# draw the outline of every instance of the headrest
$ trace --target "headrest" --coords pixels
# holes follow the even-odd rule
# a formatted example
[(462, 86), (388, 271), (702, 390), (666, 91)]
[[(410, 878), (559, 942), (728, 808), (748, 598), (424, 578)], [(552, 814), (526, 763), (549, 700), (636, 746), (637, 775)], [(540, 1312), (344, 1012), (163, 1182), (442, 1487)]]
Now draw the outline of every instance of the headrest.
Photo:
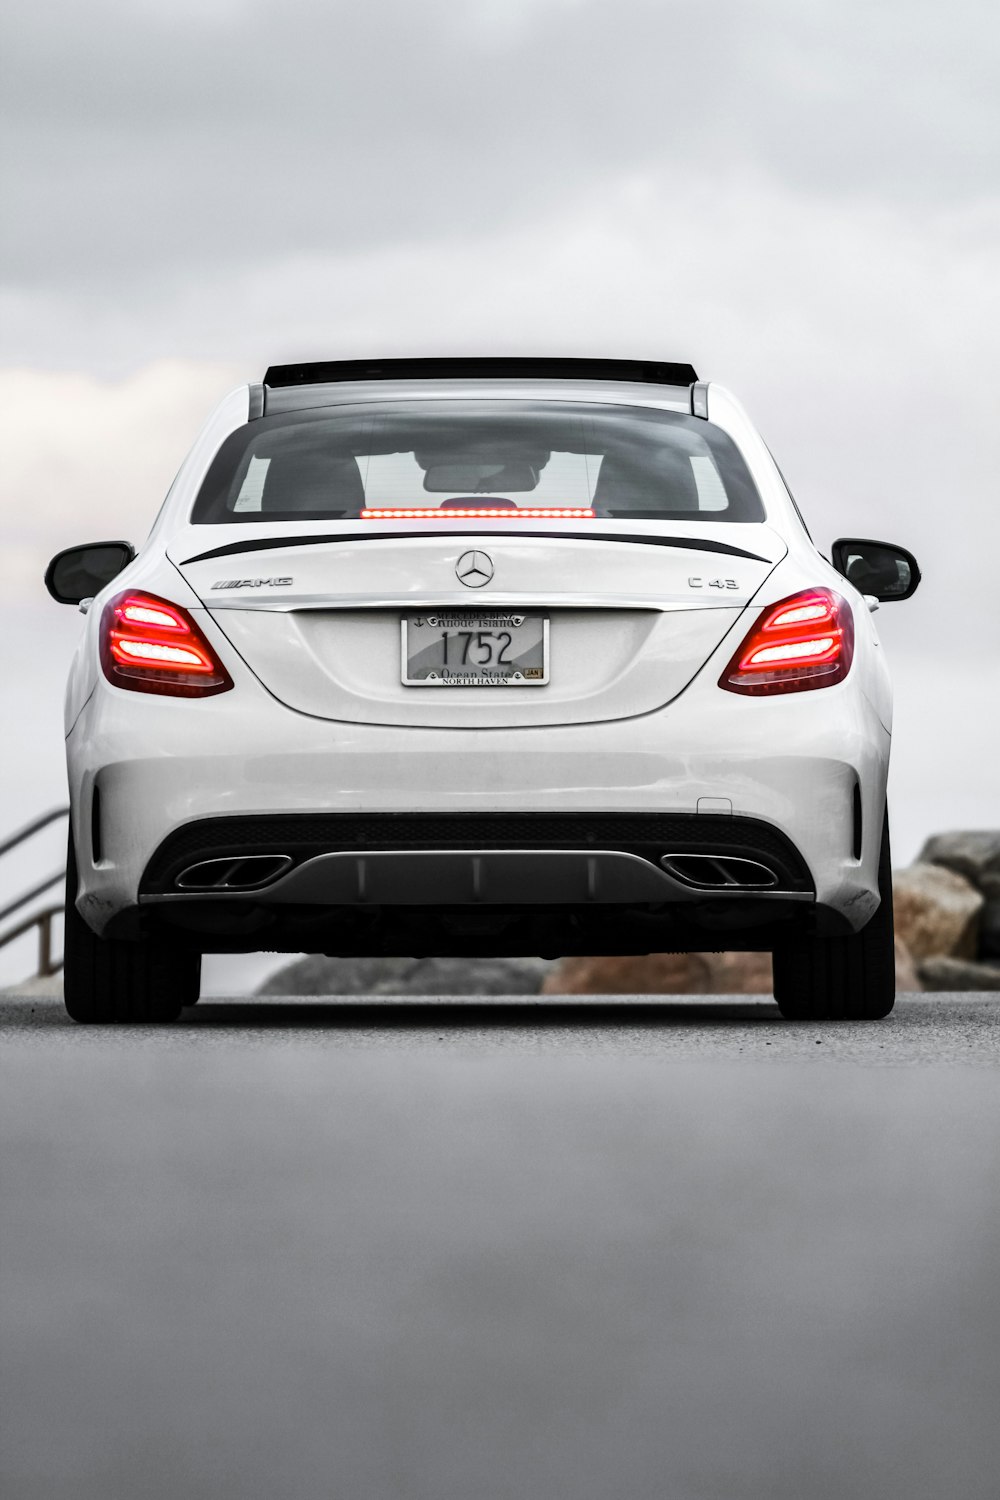
[(361, 510), (365, 503), (365, 492), (357, 461), (353, 458), (342, 458), (319, 452), (301, 452), (276, 455), (270, 459), (262, 493), (261, 508), (265, 511), (318, 511), (332, 514)]
[(613, 453), (605, 455), (601, 463), (593, 500), (594, 506), (616, 510), (698, 511), (699, 507), (699, 494), (692, 466), (686, 454), (664, 449), (654, 453), (644, 454), (641, 461), (627, 453)]

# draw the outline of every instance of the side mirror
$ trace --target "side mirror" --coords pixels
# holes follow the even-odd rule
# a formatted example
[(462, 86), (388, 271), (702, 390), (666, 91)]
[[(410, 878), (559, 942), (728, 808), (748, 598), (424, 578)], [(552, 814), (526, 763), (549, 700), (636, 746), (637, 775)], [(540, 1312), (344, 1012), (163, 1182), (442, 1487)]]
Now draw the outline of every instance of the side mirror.
[(831, 547), (831, 560), (836, 570), (862, 593), (873, 596), (883, 603), (908, 598), (914, 593), (920, 581), (921, 575), (916, 560), (910, 552), (895, 544), (865, 539), (847, 539), (836, 540)]
[(63, 550), (52, 559), (45, 573), (45, 585), (51, 596), (59, 603), (77, 605), (83, 600), (94, 596), (116, 577), (135, 557), (135, 550), (130, 543), (121, 540), (80, 545)]

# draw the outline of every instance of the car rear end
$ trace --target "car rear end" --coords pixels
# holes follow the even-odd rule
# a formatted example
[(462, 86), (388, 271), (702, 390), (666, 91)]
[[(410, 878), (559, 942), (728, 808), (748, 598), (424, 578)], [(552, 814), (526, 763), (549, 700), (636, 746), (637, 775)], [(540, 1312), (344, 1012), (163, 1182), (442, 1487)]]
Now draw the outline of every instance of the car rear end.
[(875, 911), (889, 732), (888, 688), (867, 610), (809, 543), (771, 459), (735, 402), (682, 367), (501, 368), (291, 368), (228, 400), (194, 449), (146, 549), (93, 607), (87, 646), (103, 663), (69, 733), (81, 914), (96, 933), (130, 942), (153, 931), (206, 951), (264, 949), (337, 953), (577, 953), (774, 945), (789, 931), (856, 931)]

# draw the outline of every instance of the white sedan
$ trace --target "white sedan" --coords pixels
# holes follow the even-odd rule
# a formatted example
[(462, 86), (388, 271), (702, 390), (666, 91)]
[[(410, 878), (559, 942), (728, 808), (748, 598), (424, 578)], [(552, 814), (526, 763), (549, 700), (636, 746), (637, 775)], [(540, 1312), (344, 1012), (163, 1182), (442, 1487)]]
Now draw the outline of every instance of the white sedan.
[(307, 951), (336, 955), (553, 955), (735, 949), (773, 952), (775, 998), (787, 1018), (882, 1018), (894, 1003), (894, 965), (886, 785), (891, 729), (891, 686), (871, 614), (878, 601), (907, 598), (920, 578), (913, 556), (894, 544), (847, 538), (825, 559), (815, 547), (771, 455), (736, 399), (685, 365), (601, 360), (468, 359), (349, 362), (278, 367), (226, 397), (198, 436), (142, 549), (111, 541), (67, 548), (48, 567), (49, 592), (88, 611), (65, 702), (72, 829), (68, 865), (65, 1001), (81, 1022), (168, 1021), (197, 1000), (202, 952)]

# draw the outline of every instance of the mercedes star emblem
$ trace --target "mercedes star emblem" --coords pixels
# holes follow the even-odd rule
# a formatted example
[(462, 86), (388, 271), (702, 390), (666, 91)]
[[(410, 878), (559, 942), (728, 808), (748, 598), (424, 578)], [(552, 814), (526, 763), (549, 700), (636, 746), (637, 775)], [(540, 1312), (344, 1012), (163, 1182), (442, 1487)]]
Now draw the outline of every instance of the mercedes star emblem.
[(471, 550), (462, 554), (456, 565), (456, 575), (462, 584), (471, 588), (480, 588), (490, 582), (494, 573), (494, 567), (491, 558), (483, 551)]

